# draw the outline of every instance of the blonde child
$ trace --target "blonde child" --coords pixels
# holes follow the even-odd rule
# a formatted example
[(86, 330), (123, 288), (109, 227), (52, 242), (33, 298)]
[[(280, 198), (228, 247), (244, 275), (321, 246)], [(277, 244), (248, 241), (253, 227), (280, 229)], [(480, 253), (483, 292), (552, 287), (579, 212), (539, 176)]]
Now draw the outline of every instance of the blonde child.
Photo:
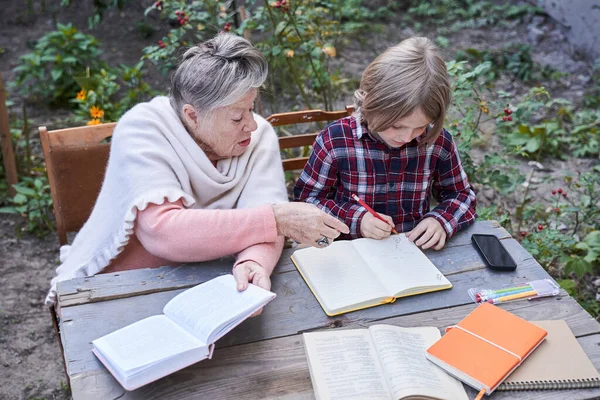
[[(347, 224), (351, 232), (341, 238), (369, 237), (379, 239), (389, 236), (393, 226), (422, 248), (441, 249), (453, 234), (472, 223), (476, 217), (476, 197), (468, 182), (459, 157), (457, 147), (449, 132), (442, 127), (451, 96), (450, 84), (445, 64), (436, 46), (426, 38), (414, 37), (403, 41), (378, 56), (364, 71), (359, 88), (355, 93), (355, 114), (328, 125), (317, 137), (309, 160), (295, 186), (294, 193), (296, 199), (314, 204)], [(379, 220), (353, 199), (351, 194), (356, 194), (386, 220)], [(430, 210), (431, 194), (439, 204)]]

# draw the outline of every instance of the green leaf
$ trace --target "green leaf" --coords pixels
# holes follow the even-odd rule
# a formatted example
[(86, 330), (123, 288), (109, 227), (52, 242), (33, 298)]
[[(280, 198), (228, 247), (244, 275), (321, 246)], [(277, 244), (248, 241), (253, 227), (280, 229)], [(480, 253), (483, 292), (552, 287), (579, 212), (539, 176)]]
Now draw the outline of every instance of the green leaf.
[(536, 136), (530, 139), (525, 146), (526, 151), (530, 152), (528, 153), (533, 153), (537, 151), (540, 147), (542, 141), (541, 137)]
[(274, 35), (278, 35), (282, 33), (283, 32), (287, 25), (286, 21), (281, 21), (277, 26), (274, 33), (276, 34)]
[(272, 53), (275, 57), (276, 56), (280, 54), (282, 50), (281, 47), (277, 46), (276, 46), (272, 48)]
[(585, 273), (589, 273), (593, 272), (593, 267), (591, 263), (587, 261), (580, 257), (573, 257), (567, 261), (565, 268), (566, 273), (574, 272), (578, 277), (582, 277)]
[(19, 193), (28, 196), (35, 196), (36, 193), (35, 192), (33, 189), (23, 186), (15, 184), (13, 186), (17, 193)]
[(18, 213), (14, 207), (0, 207), (0, 213), (9, 214), (16, 214)]
[(573, 295), (575, 292), (576, 287), (576, 283), (574, 280), (568, 279), (563, 279), (557, 281), (562, 288), (570, 294), (568, 295)]
[(63, 72), (63, 70), (61, 69), (54, 69), (51, 71), (51, 75), (54, 81), (57, 81), (62, 76)]
[(519, 128), (519, 132), (523, 134), (527, 134), (531, 133), (530, 127), (528, 125), (522, 124), (520, 124), (518, 130)]

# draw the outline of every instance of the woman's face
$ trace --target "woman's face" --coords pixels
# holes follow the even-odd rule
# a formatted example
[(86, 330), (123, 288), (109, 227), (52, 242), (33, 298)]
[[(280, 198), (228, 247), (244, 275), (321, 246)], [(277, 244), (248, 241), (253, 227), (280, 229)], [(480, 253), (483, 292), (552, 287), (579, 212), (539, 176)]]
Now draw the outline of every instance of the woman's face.
[(378, 133), (381, 139), (390, 147), (395, 148), (399, 148), (403, 146), (424, 133), (427, 127), (432, 121), (424, 115), (421, 109), (417, 109), (416, 111), (409, 115), (396, 121), (391, 127)]
[(217, 108), (212, 112), (211, 121), (200, 121), (195, 133), (196, 139), (211, 161), (238, 156), (244, 153), (251, 141), (251, 133), (257, 129), (257, 124), (254, 119), (253, 113), (254, 103), (257, 93), (257, 89), (253, 89), (236, 102), (229, 106)]

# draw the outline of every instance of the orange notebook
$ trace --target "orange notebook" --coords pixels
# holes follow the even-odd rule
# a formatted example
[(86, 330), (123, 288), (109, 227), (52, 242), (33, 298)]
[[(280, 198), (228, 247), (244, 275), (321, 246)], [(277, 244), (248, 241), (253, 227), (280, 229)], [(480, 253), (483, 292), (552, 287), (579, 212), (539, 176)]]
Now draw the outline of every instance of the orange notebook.
[(484, 303), (478, 307), (455, 326), (450, 328), (443, 337), (427, 349), (427, 358), (445, 370), (465, 383), (478, 390), (485, 389), (486, 394), (491, 394), (503, 380), (509, 376), (520, 364), (543, 341), (547, 334), (545, 330), (508, 312), (492, 304)]

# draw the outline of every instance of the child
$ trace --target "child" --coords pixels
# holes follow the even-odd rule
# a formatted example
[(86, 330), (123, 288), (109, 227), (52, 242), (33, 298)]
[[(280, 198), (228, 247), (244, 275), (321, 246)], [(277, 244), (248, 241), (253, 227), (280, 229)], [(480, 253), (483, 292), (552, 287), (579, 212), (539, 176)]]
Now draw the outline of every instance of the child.
[[(315, 205), (337, 217), (350, 227), (350, 233), (341, 238), (367, 237), (381, 239), (390, 235), (393, 226), (424, 249), (431, 248), (439, 250), (454, 233), (474, 222), (476, 215), (476, 198), (461, 164), (456, 145), (448, 131), (442, 127), (451, 96), (450, 84), (445, 64), (436, 46), (426, 38), (415, 37), (403, 41), (377, 57), (366, 69), (354, 97), (356, 110), (353, 116), (343, 118), (329, 125), (316, 138), (311, 156), (294, 188), (295, 198)], [(354, 193), (388, 222), (382, 222), (351, 198)], [(430, 211), (430, 195), (440, 203)]]

